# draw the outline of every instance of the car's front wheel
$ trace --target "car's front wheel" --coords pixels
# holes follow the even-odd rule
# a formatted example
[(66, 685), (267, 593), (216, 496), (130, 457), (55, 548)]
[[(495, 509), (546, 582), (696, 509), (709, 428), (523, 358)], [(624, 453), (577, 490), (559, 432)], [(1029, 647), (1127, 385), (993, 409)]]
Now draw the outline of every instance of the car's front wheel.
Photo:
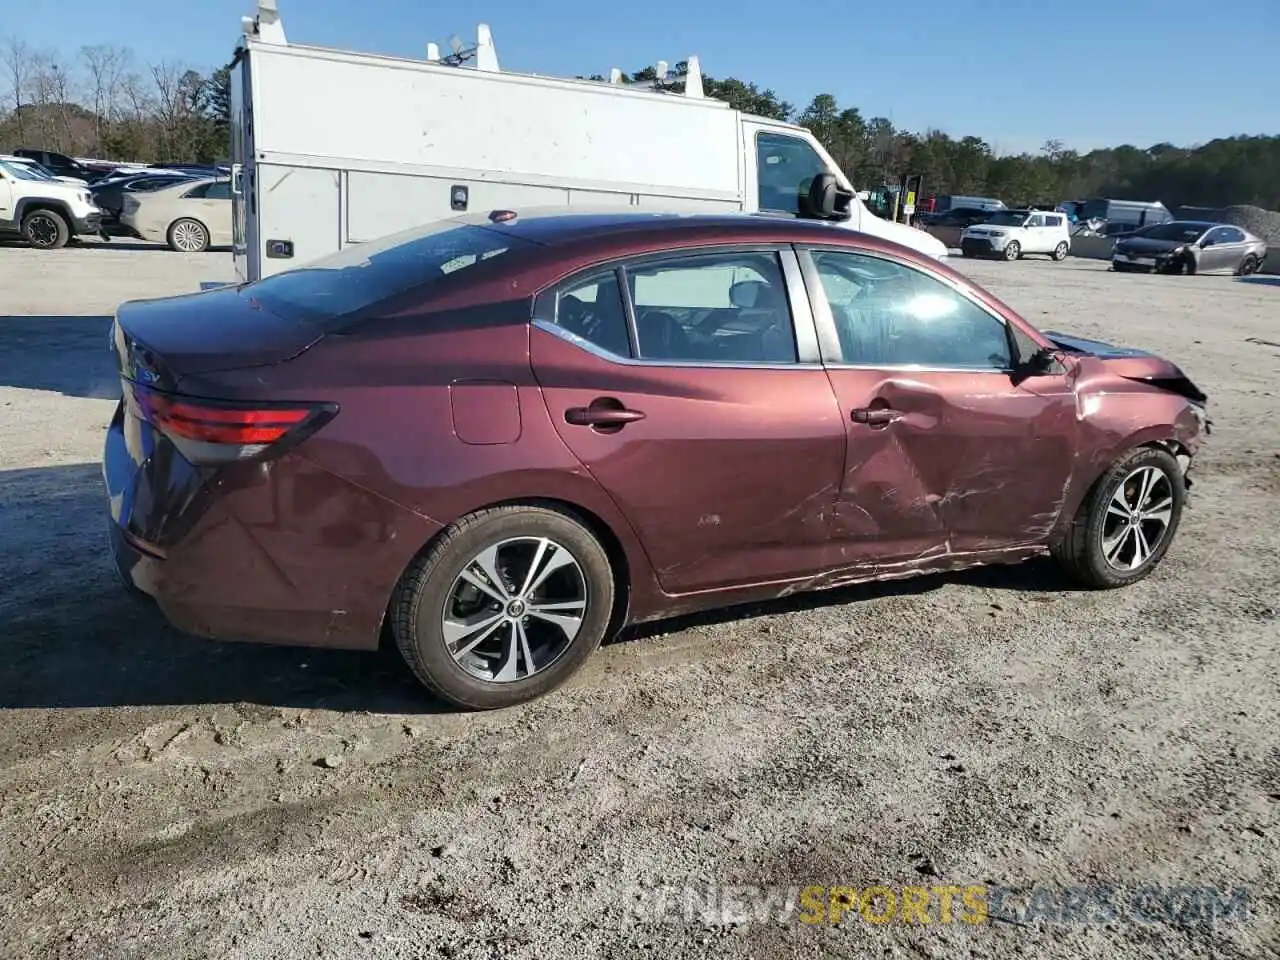
[(1053, 554), (1072, 578), (1089, 587), (1112, 588), (1131, 584), (1148, 576), (1165, 556), (1179, 525), (1186, 494), (1185, 480), (1177, 460), (1165, 449), (1141, 446), (1123, 457), (1094, 485), (1062, 541), (1053, 547)]
[(449, 527), (405, 573), (392, 604), (392, 631), (409, 668), (428, 689), (457, 707), (480, 710), (510, 706), (549, 693), (576, 672), (601, 643), (611, 620), (614, 602), (614, 575), (605, 549), (586, 526), (565, 513), (540, 507), (504, 506), (473, 513)]
[(1008, 261), (1014, 261), (1019, 259), (1021, 255), (1021, 250), (1020, 243), (1015, 240), (1011, 240), (1006, 246), (1003, 251), (1004, 259)]
[(29, 213), (23, 218), (21, 226), (22, 234), (30, 246), (39, 249), (49, 250), (63, 248), (71, 238), (70, 229), (65, 219), (54, 210), (39, 209)]

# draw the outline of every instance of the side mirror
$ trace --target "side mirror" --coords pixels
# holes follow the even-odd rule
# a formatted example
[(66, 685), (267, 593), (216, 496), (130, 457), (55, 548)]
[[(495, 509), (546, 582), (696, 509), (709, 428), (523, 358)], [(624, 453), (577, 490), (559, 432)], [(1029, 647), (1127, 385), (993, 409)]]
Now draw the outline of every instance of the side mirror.
[(842, 188), (833, 173), (825, 172), (814, 177), (801, 207), (802, 216), (813, 219), (830, 220), (846, 220), (851, 216), (850, 206), (855, 194)]

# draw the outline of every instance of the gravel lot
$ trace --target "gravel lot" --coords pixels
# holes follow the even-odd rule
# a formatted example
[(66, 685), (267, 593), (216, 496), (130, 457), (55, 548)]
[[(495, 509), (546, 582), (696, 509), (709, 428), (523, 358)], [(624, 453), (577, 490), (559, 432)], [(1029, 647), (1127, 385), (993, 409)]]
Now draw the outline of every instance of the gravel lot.
[[(427, 701), (395, 657), (216, 643), (181, 637), (124, 599), (104, 559), (104, 500), (97, 460), (115, 397), (105, 340), (109, 313), (121, 299), (181, 292), (231, 275), (229, 256), (90, 244), (49, 254), (0, 246), (0, 903), (0, 957), (661, 957), (1278, 957), (1280, 894), (1280, 531), (1274, 517), (1280, 489), (1280, 285), (1272, 278), (1111, 276), (1098, 261), (963, 264), (1038, 325), (1155, 349), (1176, 359), (1210, 395), (1215, 423), (1178, 541), (1157, 575), (1124, 592), (1074, 593), (1044, 564), (848, 590), (657, 627), (604, 648), (561, 693), (523, 708), (480, 716), (444, 714)], [(855, 913), (840, 926), (727, 921), (718, 915), (658, 922), (634, 915), (634, 885), (715, 883), (741, 885), (1172, 885), (1248, 887), (1252, 917), (1210, 925), (1167, 922), (940, 924), (867, 923)]]

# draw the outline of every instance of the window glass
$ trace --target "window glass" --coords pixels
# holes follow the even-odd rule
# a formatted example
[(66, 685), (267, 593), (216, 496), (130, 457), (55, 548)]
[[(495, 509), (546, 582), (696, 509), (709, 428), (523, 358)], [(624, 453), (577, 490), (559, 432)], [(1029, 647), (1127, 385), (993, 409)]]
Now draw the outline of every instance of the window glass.
[(195, 199), (204, 199), (211, 184), (201, 184), (194, 187), (183, 194), (184, 198)]
[(1043, 215), (1037, 214), (1033, 214), (1026, 223), (1026, 226), (1035, 228), (1036, 227), (1041, 227), (1045, 226), (1045, 219)]
[(533, 249), (531, 244), (514, 236), (448, 220), (439, 220), (370, 242), (350, 244), (338, 252), (251, 283), (241, 289), (241, 295), (261, 302), (267, 309), (282, 316), (317, 323), (323, 328), (331, 321), (344, 322), (348, 315), (387, 299), (419, 288), (424, 291), (447, 284), (456, 275), (470, 269), (480, 270), (485, 263), (512, 250)]
[(826, 165), (809, 143), (796, 137), (770, 133), (757, 133), (757, 148), (758, 208), (763, 211), (784, 212), (799, 215), (801, 198), (807, 196), (812, 180), (818, 175), (827, 171)]
[(1046, 225), (1049, 227), (1058, 228), (1063, 225), (1063, 218), (1060, 216), (1048, 216), (1046, 219)]
[(1223, 235), (1222, 242), (1227, 243), (1234, 243), (1243, 242), (1245, 238), (1243, 233), (1238, 229), (1231, 227), (1223, 228)]
[(231, 199), (231, 191), (229, 181), (221, 181), (210, 184), (207, 189), (205, 195), (205, 199)]
[(556, 311), (556, 323), (567, 331), (616, 356), (628, 357), (632, 355), (625, 309), (616, 271), (612, 270), (575, 283), (558, 295)]
[(912, 268), (869, 256), (843, 252), (815, 251), (812, 255), (836, 324), (844, 362), (870, 366), (917, 365), (963, 369), (1006, 370), (1013, 366), (1005, 324), (942, 282)]
[(634, 309), (639, 352), (641, 359), (699, 362), (760, 363), (795, 363), (797, 354), (785, 283), (776, 252), (742, 252), (730, 254), (707, 254), (638, 265), (626, 271)]

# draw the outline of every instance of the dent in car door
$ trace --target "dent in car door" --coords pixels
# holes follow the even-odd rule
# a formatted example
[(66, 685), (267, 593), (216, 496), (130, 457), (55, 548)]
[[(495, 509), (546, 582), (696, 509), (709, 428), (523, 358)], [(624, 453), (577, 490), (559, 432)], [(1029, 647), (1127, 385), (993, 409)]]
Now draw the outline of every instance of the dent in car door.
[[(733, 250), (738, 266), (712, 277), (716, 252), (688, 255), (580, 276), (539, 297), (531, 339), (532, 364), (560, 437), (619, 506), (636, 532), (665, 592), (678, 593), (811, 575), (823, 567), (831, 509), (843, 469), (845, 433), (830, 383), (818, 359), (811, 319), (792, 252), (784, 253), (794, 286), (788, 294), (777, 250)], [(790, 324), (788, 295), (797, 314), (799, 348), (790, 328), (784, 345), (770, 316)], [(644, 279), (665, 276), (656, 286)]]
[(1010, 371), (1013, 348), (1004, 322), (951, 287), (917, 269), (887, 259), (858, 253), (816, 250), (801, 259), (811, 288), (816, 291), (814, 310), (830, 376), (848, 427), (848, 460), (832, 531), (833, 544), (854, 558), (874, 558), (880, 567), (908, 566), (951, 554), (1013, 549), (1040, 542), (1056, 522), (1072, 471), (1076, 426), (1074, 394), (1065, 374), (1016, 381)]

